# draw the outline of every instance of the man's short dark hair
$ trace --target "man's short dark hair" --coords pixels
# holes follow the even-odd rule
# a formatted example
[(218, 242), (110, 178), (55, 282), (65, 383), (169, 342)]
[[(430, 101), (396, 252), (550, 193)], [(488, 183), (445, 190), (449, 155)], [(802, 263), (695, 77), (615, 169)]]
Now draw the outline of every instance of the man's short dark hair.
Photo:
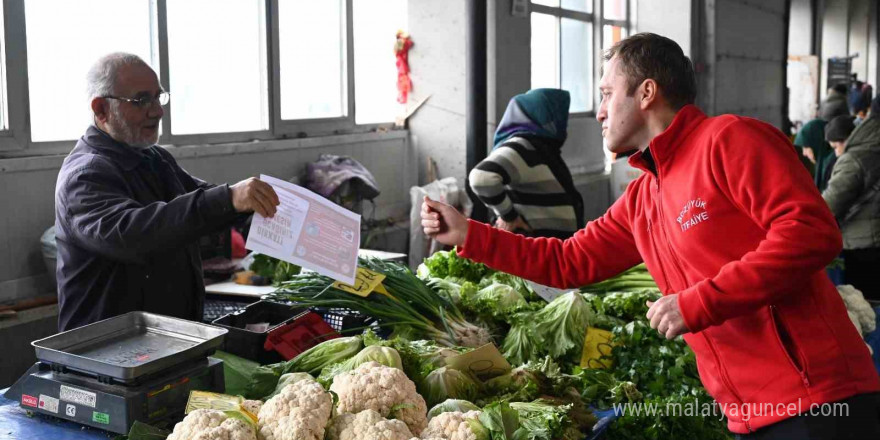
[(838, 83), (833, 86), (833, 90), (843, 95), (846, 95), (848, 91), (848, 88), (846, 83)]
[(697, 91), (696, 77), (691, 60), (685, 56), (680, 46), (671, 39), (652, 33), (638, 33), (616, 43), (605, 52), (604, 58), (606, 62), (616, 56), (620, 63), (621, 69), (626, 77), (629, 95), (633, 94), (639, 85), (647, 79), (651, 79), (656, 82), (664, 97), (671, 106), (677, 110), (684, 106), (695, 102)]
[(836, 117), (827, 123), (825, 127), (825, 137), (827, 142), (841, 141), (845, 141), (855, 129), (854, 121), (854, 117), (850, 115), (842, 115)]

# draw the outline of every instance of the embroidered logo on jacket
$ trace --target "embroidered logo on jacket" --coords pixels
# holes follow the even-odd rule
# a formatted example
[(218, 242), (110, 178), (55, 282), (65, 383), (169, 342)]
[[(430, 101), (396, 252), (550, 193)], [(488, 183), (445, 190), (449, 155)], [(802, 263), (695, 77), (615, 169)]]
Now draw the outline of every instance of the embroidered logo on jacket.
[(684, 206), (676, 220), (679, 224), (683, 232), (700, 223), (708, 220), (709, 216), (706, 207), (706, 202), (699, 198), (688, 201)]

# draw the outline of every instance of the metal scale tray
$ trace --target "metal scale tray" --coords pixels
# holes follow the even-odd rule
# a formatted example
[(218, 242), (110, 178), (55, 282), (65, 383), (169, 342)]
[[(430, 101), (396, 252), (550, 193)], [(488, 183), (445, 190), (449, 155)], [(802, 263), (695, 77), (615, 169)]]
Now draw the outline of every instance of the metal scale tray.
[(139, 378), (161, 372), (185, 362), (207, 357), (222, 345), (226, 329), (190, 321), (143, 312), (131, 312), (32, 342), (37, 359), (61, 371), (65, 369), (96, 377), (100, 380), (124, 383), (135, 382)]

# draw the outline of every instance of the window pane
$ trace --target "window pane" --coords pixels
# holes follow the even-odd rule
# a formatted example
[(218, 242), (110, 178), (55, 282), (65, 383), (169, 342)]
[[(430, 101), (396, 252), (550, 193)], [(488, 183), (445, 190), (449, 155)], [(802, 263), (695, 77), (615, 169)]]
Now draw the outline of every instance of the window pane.
[(531, 3), (534, 4), (543, 5), (553, 7), (559, 7), (560, 5), (560, 0), (532, 0)]
[(626, 14), (627, 0), (604, 0), (603, 7), (603, 14), (606, 19), (619, 20), (626, 20)]
[[(344, 0), (279, 0), (279, 27), (281, 118), (286, 120), (340, 117), (347, 115), (346, 107), (345, 16)], [(393, 41), (386, 47), (392, 47)]]
[(396, 116), (403, 113), (405, 107), (397, 102), (397, 77), (396, 58), (393, 50), (396, 32), (401, 29), (406, 29), (407, 15), (407, 0), (355, 0), (353, 4), (354, 28), (355, 98), (355, 120), (357, 124), (364, 124), (394, 121)]
[(603, 28), (603, 50), (607, 50), (614, 44), (626, 38), (628, 33), (626, 28), (621, 27), (617, 26), (605, 25)]
[(170, 91), (171, 95), (171, 133), (176, 134), (191, 134), (265, 130), (269, 128), (268, 120), (266, 44), (264, 1), (258, 0), (167, 0)]
[(93, 119), (86, 93), (86, 75), (93, 62), (107, 53), (119, 51), (134, 53), (148, 62), (158, 73), (158, 63), (151, 62), (151, 7), (150, 0), (25, 0), (27, 38), (28, 78), (31, 136), (34, 142), (72, 140), (81, 136)]
[(562, 0), (561, 3), (562, 8), (565, 9), (588, 13), (592, 11), (592, 0)]
[(571, 98), (570, 112), (583, 112), (592, 110), (592, 74), (592, 23), (570, 19), (562, 18), (561, 23), (562, 54), (561, 61), (561, 88), (570, 92)]
[(560, 87), (559, 78), (559, 21), (557, 17), (545, 14), (531, 13), (531, 88), (556, 88)]

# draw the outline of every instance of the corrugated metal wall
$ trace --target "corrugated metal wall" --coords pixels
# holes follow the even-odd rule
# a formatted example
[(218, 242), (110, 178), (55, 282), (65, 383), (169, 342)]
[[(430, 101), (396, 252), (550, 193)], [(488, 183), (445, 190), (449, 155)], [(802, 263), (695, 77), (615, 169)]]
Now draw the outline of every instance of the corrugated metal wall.
[(778, 127), (782, 126), (784, 105), (783, 94), (786, 78), (785, 61), (787, 57), (786, 36), (786, 0), (747, 1), (743, 0), (708, 0), (699, 3), (698, 46), (696, 59), (701, 90), (700, 105), (709, 114), (733, 113), (758, 118)]

